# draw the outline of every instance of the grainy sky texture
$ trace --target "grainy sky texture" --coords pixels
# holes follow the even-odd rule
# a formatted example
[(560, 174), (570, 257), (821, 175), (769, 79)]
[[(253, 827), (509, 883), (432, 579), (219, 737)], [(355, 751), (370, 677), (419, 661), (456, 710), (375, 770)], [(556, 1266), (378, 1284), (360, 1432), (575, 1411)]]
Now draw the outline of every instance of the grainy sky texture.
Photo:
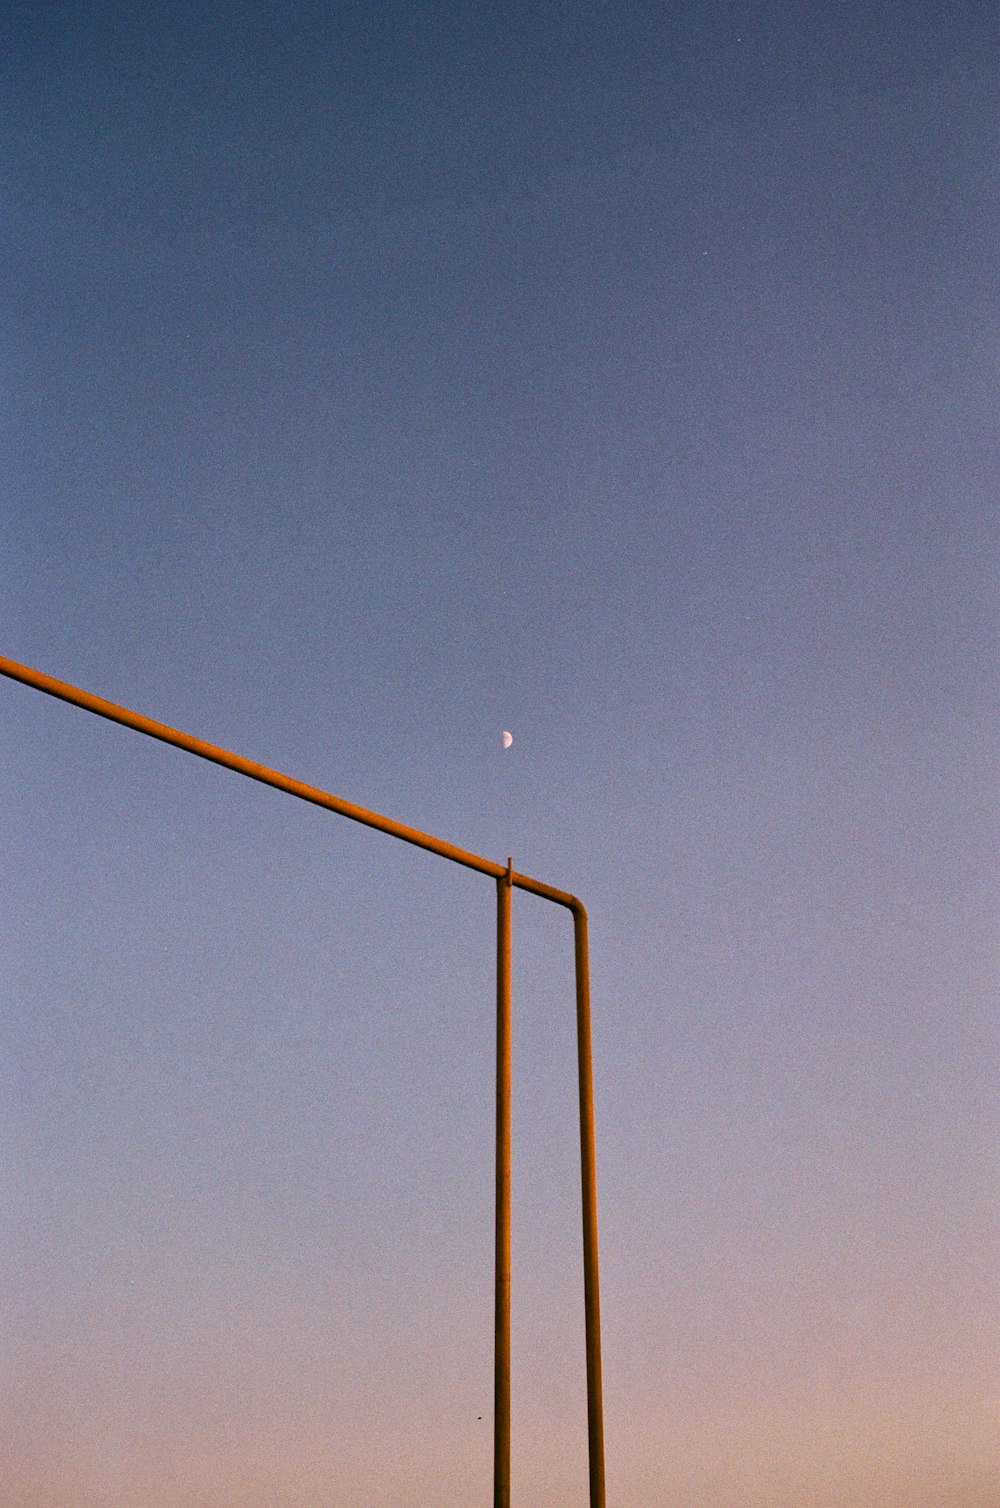
[[(614, 1508), (995, 1508), (1000, 1496), (997, 1264), (1000, 689), (998, 670), (998, 29), (993, 5), (733, 4), (109, 4), (10, 5), (3, 35), (5, 445), (0, 652), (576, 892), (591, 909), (609, 1489)], [(493, 885), (8, 682), (0, 684), (2, 1300), (0, 1502), (13, 1508), (462, 1508), (488, 1501), (491, 1464)], [(514, 1493), (532, 1508), (583, 1502), (586, 1469), (570, 919), (520, 893), (514, 900)]]

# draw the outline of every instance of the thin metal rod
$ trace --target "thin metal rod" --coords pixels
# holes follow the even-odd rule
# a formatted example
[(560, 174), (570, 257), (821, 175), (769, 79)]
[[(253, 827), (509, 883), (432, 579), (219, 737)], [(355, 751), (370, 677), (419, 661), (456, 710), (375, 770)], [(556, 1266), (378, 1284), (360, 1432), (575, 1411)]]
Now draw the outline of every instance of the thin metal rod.
[(512, 860), (508, 860), (507, 875), (497, 879), (496, 1155), (495, 1218), (495, 1334), (494, 1367), (494, 1508), (510, 1508), (511, 1426), (511, 936)]
[(0, 656), (0, 673), (60, 699), (282, 791), (485, 874), (498, 878), (507, 872), (505, 867), (434, 837), (235, 754), (10, 660)]
[[(510, 900), (512, 887), (520, 888), (573, 911), (574, 922), (581, 1152), (590, 1493), (590, 1508), (604, 1508), (605, 1500), (594, 1123), (587, 926), (586, 910), (576, 896), (514, 871), (509, 860), (506, 867), (165, 725), (2, 656), (0, 674), (4, 676), (260, 782), (494, 878), (498, 883), (497, 1242), (497, 1352), (500, 1356), (501, 1273), (505, 1274), (506, 1385), (506, 1425), (495, 1431), (495, 1484), (498, 1441), (506, 1437), (506, 1498), (495, 1497), (495, 1503), (509, 1503), (510, 1376), (509, 1343), (509, 1179)], [(501, 1051), (502, 994), (506, 990), (506, 1068)], [(495, 1427), (500, 1416), (501, 1388), (498, 1362), (495, 1377)], [(506, 1210), (504, 1232), (500, 1218), (502, 1183)], [(501, 1148), (506, 1138), (506, 1172), (501, 1175)], [(506, 1127), (501, 1127), (501, 1105), (506, 1100)]]
[(605, 1508), (605, 1479), (597, 1221), (595, 1134), (590, 1009), (588, 927), (585, 908), (578, 902), (574, 909), (574, 926), (582, 1194), (585, 1323), (590, 1489), (590, 1508)]
[[(507, 867), (283, 774), (279, 772), (59, 680), (0, 655), (0, 674), (78, 707), (299, 798), (497, 879), (507, 875)], [(572, 910), (580, 904), (575, 896), (531, 877), (513, 872), (511, 884)]]

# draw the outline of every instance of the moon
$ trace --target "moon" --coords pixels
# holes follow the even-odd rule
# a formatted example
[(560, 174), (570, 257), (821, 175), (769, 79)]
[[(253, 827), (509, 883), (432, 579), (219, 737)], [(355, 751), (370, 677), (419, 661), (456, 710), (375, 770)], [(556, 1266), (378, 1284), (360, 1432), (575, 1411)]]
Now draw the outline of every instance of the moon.
[(502, 734), (502, 745), (505, 750), (511, 748), (513, 741), (513, 735), (505, 729)]

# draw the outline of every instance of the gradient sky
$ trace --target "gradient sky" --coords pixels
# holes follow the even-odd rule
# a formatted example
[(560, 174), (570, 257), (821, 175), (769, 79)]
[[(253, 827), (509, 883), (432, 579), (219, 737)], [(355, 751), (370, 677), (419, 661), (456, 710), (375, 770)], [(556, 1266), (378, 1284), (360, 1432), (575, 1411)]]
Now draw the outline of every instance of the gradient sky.
[[(609, 1493), (614, 1508), (995, 1508), (1000, 1499), (997, 1024), (1000, 779), (998, 640), (998, 29), (992, 5), (526, 4), (67, 4), (8, 6), (3, 27), (5, 453), (0, 541), (0, 652), (578, 893), (591, 910)], [(0, 1209), (0, 1502), (13, 1508), (462, 1508), (489, 1500), (491, 1470), (493, 887), (489, 882), (7, 682), (1, 684)], [(586, 1462), (570, 919), (521, 893), (514, 900), (514, 1494), (533, 1508), (583, 1502)]]

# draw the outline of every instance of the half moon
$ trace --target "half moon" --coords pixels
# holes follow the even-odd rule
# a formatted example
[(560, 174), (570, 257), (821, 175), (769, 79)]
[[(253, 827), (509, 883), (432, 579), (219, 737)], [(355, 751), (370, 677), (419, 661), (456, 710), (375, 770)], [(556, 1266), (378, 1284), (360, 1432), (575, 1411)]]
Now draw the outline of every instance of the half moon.
[(502, 745), (505, 750), (511, 748), (513, 741), (513, 735), (505, 729), (502, 734)]

